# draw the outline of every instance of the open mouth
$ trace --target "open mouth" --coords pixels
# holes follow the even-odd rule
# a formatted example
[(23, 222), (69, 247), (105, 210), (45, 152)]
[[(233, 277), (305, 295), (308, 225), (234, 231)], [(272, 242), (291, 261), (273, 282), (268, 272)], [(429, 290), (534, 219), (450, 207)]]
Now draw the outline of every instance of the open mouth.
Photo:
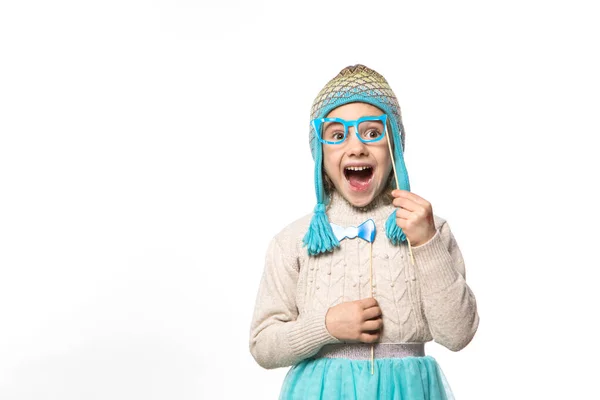
[(366, 190), (373, 178), (374, 168), (370, 166), (349, 166), (344, 168), (344, 175), (350, 186), (353, 190), (360, 191)]

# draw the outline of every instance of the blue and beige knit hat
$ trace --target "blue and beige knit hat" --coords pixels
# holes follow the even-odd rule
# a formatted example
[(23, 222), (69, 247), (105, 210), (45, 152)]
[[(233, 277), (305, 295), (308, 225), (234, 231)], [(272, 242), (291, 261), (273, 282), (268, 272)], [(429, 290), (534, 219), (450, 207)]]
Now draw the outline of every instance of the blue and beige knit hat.
[[(394, 161), (400, 189), (411, 190), (403, 157), (404, 141), (404, 131), (401, 118), (401, 110), (395, 95), (384, 77), (375, 71), (363, 65), (347, 66), (323, 88), (314, 101), (311, 110), (311, 120), (317, 118), (323, 118), (336, 108), (345, 104), (357, 102), (367, 103), (381, 109), (388, 117), (390, 123), (392, 142), (394, 146)], [(312, 155), (315, 162), (315, 186), (317, 202), (309, 228), (303, 240), (304, 245), (308, 250), (309, 255), (318, 255), (340, 246), (332, 230), (325, 212), (328, 201), (323, 184), (323, 162), (322, 145), (317, 138), (314, 129), (311, 124), (309, 139)], [(407, 239), (396, 223), (396, 213), (392, 212), (386, 223), (386, 235), (394, 245)]]

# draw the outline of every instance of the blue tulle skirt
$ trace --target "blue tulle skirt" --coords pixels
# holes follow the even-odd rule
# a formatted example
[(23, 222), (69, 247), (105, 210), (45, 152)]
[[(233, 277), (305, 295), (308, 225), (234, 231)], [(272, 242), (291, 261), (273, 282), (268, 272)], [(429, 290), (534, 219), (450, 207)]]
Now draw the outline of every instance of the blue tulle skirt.
[(341, 399), (346, 400), (388, 400), (453, 400), (454, 398), (445, 378), (435, 359), (431, 356), (415, 357), (410, 356), (402, 358), (375, 358), (374, 374), (371, 374), (371, 361), (342, 358), (328, 358), (306, 359), (292, 367), (288, 372), (284, 381), (279, 400), (314, 400), (318, 399), (329, 400)]

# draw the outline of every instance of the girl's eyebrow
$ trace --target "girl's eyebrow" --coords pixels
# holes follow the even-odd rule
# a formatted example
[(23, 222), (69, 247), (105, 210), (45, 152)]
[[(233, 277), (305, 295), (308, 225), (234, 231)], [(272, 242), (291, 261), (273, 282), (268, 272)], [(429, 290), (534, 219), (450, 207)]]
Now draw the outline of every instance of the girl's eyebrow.
[(323, 130), (327, 130), (331, 128), (336, 129), (343, 129), (343, 125), (339, 123), (333, 122), (332, 123), (324, 124), (323, 129)]

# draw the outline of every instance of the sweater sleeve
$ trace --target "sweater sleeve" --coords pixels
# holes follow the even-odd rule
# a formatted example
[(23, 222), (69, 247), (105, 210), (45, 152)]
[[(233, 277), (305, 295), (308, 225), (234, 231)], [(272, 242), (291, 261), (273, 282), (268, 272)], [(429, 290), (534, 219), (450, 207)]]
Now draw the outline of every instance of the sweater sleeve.
[(479, 319), (475, 297), (465, 280), (465, 267), (463, 257), (447, 222), (443, 219), (434, 236), (427, 243), (412, 248), (417, 279), (420, 285), (424, 311), (433, 339), (438, 343), (453, 351), (461, 350), (471, 341), (478, 327)]
[(290, 366), (316, 354), (323, 345), (330, 343), (339, 343), (340, 340), (332, 336), (326, 328), (325, 319), (328, 310), (308, 315), (299, 314), (296, 302), (296, 296), (298, 277), (298, 258), (284, 252), (276, 237), (271, 242), (267, 253), (265, 266), (258, 292), (250, 332), (250, 352), (258, 364), (267, 369)]

